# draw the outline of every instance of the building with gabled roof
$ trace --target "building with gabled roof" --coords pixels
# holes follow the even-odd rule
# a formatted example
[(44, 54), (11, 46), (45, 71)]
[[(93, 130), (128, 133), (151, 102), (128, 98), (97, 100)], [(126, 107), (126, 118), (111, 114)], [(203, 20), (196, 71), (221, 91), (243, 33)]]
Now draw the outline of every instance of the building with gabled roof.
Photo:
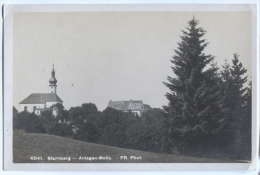
[(55, 102), (59, 103), (62, 103), (62, 101), (58, 95), (54, 93), (33, 93), (30, 95), (22, 101), (21, 100), (20, 104), (39, 104), (54, 103), (52, 102), (57, 103)]
[[(58, 96), (57, 91), (57, 80), (55, 76), (55, 74), (54, 65), (51, 73), (51, 77), (49, 80), (50, 93), (33, 93), (20, 102), (20, 105), (23, 110), (28, 112), (32, 112), (36, 114), (36, 115), (40, 115), (41, 113), (41, 111), (48, 109), (52, 106), (58, 103), (62, 104), (63, 103), (62, 99)], [(54, 114), (57, 114), (58, 111), (53, 111)]]
[(150, 109), (150, 106), (145, 104), (144, 104), (142, 100), (135, 100), (119, 101), (114, 101), (110, 100), (108, 104), (108, 107), (121, 111), (126, 112), (131, 112), (139, 116), (141, 116), (143, 112)]

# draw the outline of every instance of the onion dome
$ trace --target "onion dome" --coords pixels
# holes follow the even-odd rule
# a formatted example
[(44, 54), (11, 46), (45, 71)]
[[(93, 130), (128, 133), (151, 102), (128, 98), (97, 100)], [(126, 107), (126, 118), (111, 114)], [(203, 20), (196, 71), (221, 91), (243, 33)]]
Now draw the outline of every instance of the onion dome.
[(57, 81), (56, 77), (55, 76), (54, 64), (53, 67), (51, 74), (51, 78), (49, 79), (49, 83), (52, 85), (56, 85)]

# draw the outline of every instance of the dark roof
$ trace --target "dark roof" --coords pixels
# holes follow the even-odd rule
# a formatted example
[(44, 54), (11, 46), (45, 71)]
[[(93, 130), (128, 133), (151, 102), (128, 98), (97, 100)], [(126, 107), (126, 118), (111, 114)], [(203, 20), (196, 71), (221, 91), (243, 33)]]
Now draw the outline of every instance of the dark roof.
[(144, 110), (144, 105), (142, 101), (140, 100), (130, 100), (128, 101), (109, 101), (108, 107), (115, 108), (113, 109), (124, 111), (134, 110), (135, 111), (140, 111)]
[(55, 102), (62, 103), (62, 100), (61, 99), (57, 94), (53, 93), (34, 93), (30, 95), (19, 103), (22, 104), (46, 104), (46, 102)]

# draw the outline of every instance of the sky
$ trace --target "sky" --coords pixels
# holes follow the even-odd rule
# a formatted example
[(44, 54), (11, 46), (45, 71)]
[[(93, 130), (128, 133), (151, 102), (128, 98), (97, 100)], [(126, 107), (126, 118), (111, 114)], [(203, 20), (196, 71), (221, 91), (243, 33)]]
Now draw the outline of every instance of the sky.
[(19, 109), (19, 102), (32, 93), (44, 93), (49, 92), (48, 80), (51, 75), (52, 64), (55, 64), (56, 76), (58, 83), (57, 92), (64, 102), (64, 107), (68, 108), (90, 102), (95, 103), (100, 110), (104, 109), (110, 100), (141, 100), (153, 107), (160, 107), (167, 104), (165, 95), (168, 90), (162, 82), (166, 80), (168, 74), (172, 76), (170, 60), (173, 55), (180, 38), (181, 31), (187, 26), (187, 22), (194, 17), (199, 20), (201, 26), (207, 31), (205, 39), (210, 43), (205, 52), (214, 55), (218, 65), (223, 64), (226, 59), (229, 63), (234, 53), (238, 53), (242, 62), (247, 69), (250, 77), (251, 71), (251, 54), (252, 48), (251, 25), (251, 12), (242, 12), (79, 12), (57, 13), (18, 13), (14, 14), (13, 37), (13, 49), (14, 53), (13, 62), (13, 103)]

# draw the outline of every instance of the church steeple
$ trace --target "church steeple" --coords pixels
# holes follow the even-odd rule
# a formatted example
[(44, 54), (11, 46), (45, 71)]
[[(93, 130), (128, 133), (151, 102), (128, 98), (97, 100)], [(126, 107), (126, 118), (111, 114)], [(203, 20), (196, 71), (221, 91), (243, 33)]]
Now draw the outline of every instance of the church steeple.
[(53, 66), (51, 74), (51, 78), (49, 79), (49, 83), (50, 91), (51, 93), (55, 93), (56, 95), (57, 82), (57, 78), (56, 80), (55, 74), (54, 63)]

